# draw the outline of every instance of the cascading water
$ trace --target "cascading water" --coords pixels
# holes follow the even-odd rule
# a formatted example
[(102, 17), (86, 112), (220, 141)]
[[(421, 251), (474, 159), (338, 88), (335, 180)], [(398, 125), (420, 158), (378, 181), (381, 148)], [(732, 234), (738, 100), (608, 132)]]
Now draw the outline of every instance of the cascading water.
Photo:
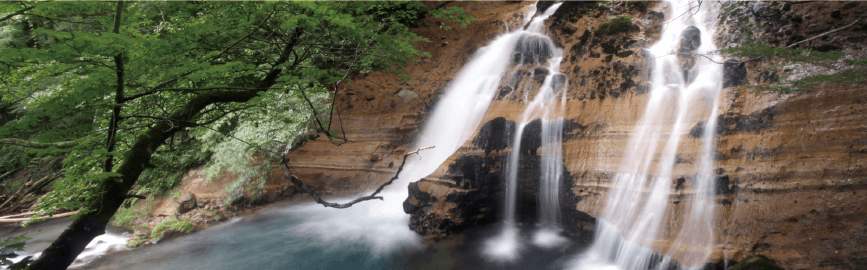
[[(131, 253), (109, 262), (112, 268), (141, 269), (173, 269), (178, 268), (221, 269), (245, 267), (268, 269), (285, 268), (372, 269), (395, 268), (418, 269), (421, 264), (402, 264), (401, 256), (414, 252), (433, 256), (429, 269), (450, 269), (438, 263), (473, 262), (462, 248), (436, 255), (437, 250), (417, 252), (423, 245), (420, 237), (408, 228), (409, 216), (404, 213), (400, 203), (407, 197), (407, 184), (431, 174), (474, 134), (494, 99), (503, 94), (502, 89), (510, 89), (505, 98), (525, 103), (525, 110), (516, 120), (512, 150), (505, 165), (505, 195), (503, 229), (496, 236), (481, 243), (486, 261), (475, 265), (517, 269), (562, 267), (562, 256), (575, 251), (567, 248), (549, 249), (568, 245), (560, 227), (559, 190), (564, 170), (562, 148), (567, 78), (558, 72), (563, 53), (544, 33), (543, 23), (561, 4), (555, 4), (532, 20), (536, 5), (527, 6), (523, 29), (504, 34), (477, 51), (455, 78), (433, 110), (413, 148), (436, 146), (410, 158), (400, 178), (382, 192), (385, 201), (370, 201), (345, 209), (323, 208), (317, 204), (298, 205), (232, 221), (160, 246), (139, 248), (138, 262)], [(706, 260), (714, 241), (710, 223), (713, 206), (711, 199), (714, 131), (721, 73), (720, 67), (700, 58), (693, 69), (693, 80), (686, 80), (675, 56), (665, 56), (675, 46), (681, 30), (692, 23), (701, 31), (701, 53), (715, 50), (708, 30), (702, 23), (713, 16), (701, 11), (686, 20), (674, 20), (667, 25), (660, 42), (650, 50), (656, 57), (649, 103), (629, 142), (623, 163), (613, 183), (608, 203), (600, 219), (595, 244), (573, 264), (582, 269), (646, 269), (673, 262), (668, 257), (674, 258), (689, 266), (697, 266)], [(521, 142), (525, 131), (535, 120), (540, 122), (541, 143), (539, 159), (538, 200), (539, 221), (530, 241), (521, 239), (516, 213)], [(701, 157), (691, 184), (682, 190), (684, 211), (665, 211), (672, 194), (672, 178), (675, 173), (676, 157), (681, 138), (698, 118), (707, 119), (701, 145)], [(650, 250), (664, 231), (676, 231), (674, 238), (662, 253), (667, 258), (655, 258)], [(503, 266), (498, 262), (516, 259), (523, 242), (531, 242), (539, 256), (523, 256), (526, 264)], [(676, 230), (664, 227), (674, 214), (683, 225)], [(674, 3), (674, 14), (683, 14), (690, 3)], [(466, 239), (479, 240), (471, 233), (465, 232)], [(528, 246), (524, 254), (534, 251)]]
[[(537, 51), (551, 48), (549, 39), (545, 47), (540, 47), (528, 39), (522, 43), (522, 34), (531, 32), (521, 30), (499, 36), (489, 45), (479, 49), (457, 75), (433, 110), (413, 148), (419, 148), (431, 146), (436, 148), (421, 151), (409, 159), (399, 179), (382, 191), (382, 202), (373, 201), (360, 204), (348, 209), (322, 209), (319, 205), (298, 206), (292, 211), (303, 212), (304, 222), (289, 229), (294, 232), (305, 235), (311, 235), (330, 243), (361, 243), (370, 246), (376, 255), (382, 255), (399, 248), (421, 247), (421, 237), (408, 229), (409, 216), (403, 212), (401, 202), (408, 196), (407, 185), (429, 175), (433, 172), (470, 138), (479, 125), (491, 102), (497, 94), (501, 81), (507, 71), (517, 44), (528, 46), (538, 46), (528, 49)], [(530, 26), (541, 30), (541, 21), (552, 14), (559, 4), (549, 9), (550, 11), (530, 22)], [(529, 8), (524, 24), (530, 21), (529, 17), (535, 12), (535, 4)]]
[[(700, 44), (695, 53), (705, 54), (716, 50), (711, 37), (713, 23), (706, 20), (713, 17), (710, 5), (701, 6), (688, 0), (671, 1), (673, 18), (666, 25), (659, 42), (649, 49), (655, 57), (651, 80), (652, 86), (649, 102), (625, 149), (624, 158), (611, 186), (605, 207), (600, 217), (594, 244), (582, 255), (572, 262), (576, 269), (665, 269), (676, 265), (671, 258), (675, 258), (686, 268), (701, 267), (713, 249), (714, 239), (712, 223), (713, 215), (713, 151), (718, 99), (722, 84), (722, 71), (721, 66), (701, 57), (695, 58), (696, 64), (686, 73), (679, 63), (675, 45), (689, 41), (681, 39), (681, 32), (700, 32)], [(687, 175), (692, 171), (688, 188), (681, 189), (683, 210), (667, 210), (673, 196), (672, 184), (681, 140), (688, 132), (688, 128), (703, 120), (707, 121), (703, 130), (699, 164), (694, 168), (678, 168), (678, 174)], [(666, 232), (677, 233), (668, 246), (660, 244)], [(667, 227), (673, 219), (682, 224), (679, 228)], [(680, 50), (687, 57), (695, 57), (686, 51)], [(656, 254), (650, 250), (654, 247), (662, 252)]]
[[(526, 108), (517, 125), (506, 168), (506, 190), (505, 194), (503, 228), (501, 234), (489, 240), (484, 251), (485, 255), (493, 259), (507, 261), (516, 259), (518, 252), (521, 248), (516, 221), (517, 187), (521, 142), (525, 128), (531, 120), (541, 119), (542, 123), (541, 176), (539, 193), (540, 227), (532, 242), (540, 247), (553, 247), (563, 243), (567, 240), (558, 234), (560, 230), (558, 226), (560, 217), (558, 189), (563, 170), (562, 159), (562, 137), (563, 115), (565, 103), (566, 76), (559, 73), (559, 67), (562, 60), (562, 49), (555, 48), (551, 39), (543, 34), (543, 21), (555, 13), (561, 2), (551, 6), (541, 15), (533, 19), (525, 29), (508, 34), (519, 36), (512, 59), (513, 65), (507, 85), (512, 91), (506, 97), (522, 92)], [(541, 78), (542, 83), (532, 100), (527, 101), (535, 83)], [(527, 71), (528, 67), (536, 69)], [(543, 62), (548, 66), (542, 67)]]

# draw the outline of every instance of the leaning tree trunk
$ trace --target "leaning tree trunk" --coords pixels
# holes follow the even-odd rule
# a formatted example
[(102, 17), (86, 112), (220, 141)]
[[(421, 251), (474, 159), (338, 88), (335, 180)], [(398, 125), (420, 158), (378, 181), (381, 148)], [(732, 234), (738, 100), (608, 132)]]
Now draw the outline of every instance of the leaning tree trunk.
[[(160, 121), (147, 130), (145, 134), (139, 136), (126, 155), (123, 162), (116, 172), (122, 175), (121, 181), (105, 180), (96, 190), (105, 191), (102, 195), (95, 198), (87, 203), (86, 209), (92, 211), (78, 217), (42, 254), (39, 258), (30, 265), (27, 269), (66, 269), (84, 249), (91, 240), (104, 233), (105, 229), (111, 218), (119, 208), (140, 175), (150, 163), (151, 155), (170, 137), (177, 132), (187, 127), (194, 126), (195, 116), (210, 104), (248, 101), (275, 84), (277, 78), (281, 72), (280, 67), (271, 71), (263, 80), (256, 89), (242, 92), (234, 91), (221, 91), (202, 94), (195, 97), (182, 107), (172, 114), (170, 119), (177, 120), (174, 126), (164, 121)], [(288, 61), (288, 53), (295, 43), (289, 43), (275, 66)]]
[(122, 175), (120, 182), (111, 180), (103, 181), (98, 190), (104, 191), (103, 196), (98, 196), (87, 204), (87, 209), (92, 211), (77, 218), (42, 254), (28, 269), (66, 269), (83, 250), (90, 241), (99, 235), (104, 234), (107, 224), (126, 198), (128, 193), (149, 162), (153, 152), (177, 131), (192, 125), (192, 118), (209, 104), (231, 102), (244, 102), (256, 96), (258, 91), (234, 92), (226, 91), (200, 95), (189, 102), (182, 108), (172, 115), (172, 119), (178, 119), (181, 124), (174, 127), (165, 122), (160, 122), (156, 124), (136, 140), (117, 172)]

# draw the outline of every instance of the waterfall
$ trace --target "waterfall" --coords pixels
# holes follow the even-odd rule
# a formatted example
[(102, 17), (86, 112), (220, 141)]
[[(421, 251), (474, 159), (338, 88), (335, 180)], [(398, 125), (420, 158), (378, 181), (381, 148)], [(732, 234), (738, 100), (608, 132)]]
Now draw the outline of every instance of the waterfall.
[[(555, 247), (567, 241), (558, 234), (560, 215), (558, 190), (563, 171), (562, 158), (562, 139), (563, 115), (565, 108), (566, 76), (559, 73), (559, 67), (562, 60), (563, 49), (555, 48), (551, 39), (543, 33), (543, 22), (552, 15), (562, 3), (558, 3), (551, 6), (540, 15), (532, 19), (526, 29), (507, 34), (519, 37), (512, 56), (512, 70), (505, 86), (512, 91), (506, 96), (517, 96), (521, 91), (526, 108), (518, 122), (506, 165), (503, 228), (500, 234), (487, 241), (483, 253), (489, 258), (502, 261), (516, 260), (518, 252), (521, 248), (516, 221), (517, 188), (521, 143), (525, 128), (532, 120), (541, 119), (542, 124), (541, 163), (541, 174), (539, 193), (540, 228), (534, 237), (533, 243), (542, 247)], [(530, 95), (538, 85), (534, 96), (530, 100)]]
[[(385, 188), (381, 194), (384, 200), (366, 202), (347, 209), (332, 209), (313, 204), (298, 206), (293, 209), (303, 221), (288, 230), (295, 234), (313, 236), (325, 243), (345, 245), (363, 244), (371, 248), (374, 257), (384, 256), (397, 250), (406, 250), (423, 247), (421, 237), (408, 228), (409, 216), (403, 212), (401, 201), (408, 197), (407, 185), (431, 174), (468, 140), (478, 128), (489, 106), (498, 93), (499, 87), (504, 78), (515, 73), (515, 62), (533, 65), (546, 62), (556, 71), (560, 60), (556, 59), (563, 51), (554, 49), (549, 38), (539, 33), (528, 30), (516, 30), (496, 37), (489, 45), (478, 49), (455, 77), (433, 109), (412, 149), (432, 146), (436, 148), (421, 151), (416, 155), (409, 157), (400, 178)], [(536, 11), (536, 5), (527, 6), (524, 24), (537, 31), (542, 30), (542, 21), (553, 13), (560, 4), (555, 4), (540, 17), (529, 19)], [(534, 100), (530, 105), (537, 114), (546, 114), (549, 104)], [(540, 95), (551, 95), (551, 71), (545, 79), (546, 90), (540, 91)], [(565, 90), (565, 76), (561, 75), (552, 86)], [(515, 60), (516, 49), (526, 57)], [(527, 83), (518, 83), (514, 86), (523, 86)]]
[[(479, 49), (457, 74), (435, 106), (411, 149), (434, 146), (409, 157), (400, 178), (385, 188), (381, 194), (383, 201), (371, 201), (356, 205), (347, 209), (332, 209), (313, 204), (295, 207), (295, 211), (305, 213), (301, 216), (305, 221), (288, 229), (300, 235), (313, 235), (324, 242), (338, 244), (349, 244), (362, 243), (370, 247), (374, 256), (382, 256), (399, 249), (404, 250), (423, 247), (421, 237), (408, 228), (409, 215), (405, 214), (400, 202), (408, 197), (407, 185), (431, 174), (470, 138), (478, 127), (498, 91), (498, 87), (510, 64), (512, 56), (521, 34), (509, 33), (497, 37), (488, 45)], [(524, 23), (529, 22), (529, 15), (535, 14), (535, 6), (530, 6)]]
[[(688, 0), (671, 1), (672, 10), (659, 42), (650, 48), (654, 68), (652, 73), (650, 98), (642, 117), (636, 125), (625, 149), (622, 162), (612, 183), (606, 203), (599, 219), (594, 243), (586, 252), (572, 261), (575, 269), (666, 269), (677, 266), (671, 258), (676, 258), (685, 268), (702, 267), (712, 251), (714, 243), (713, 226), (713, 167), (716, 118), (722, 81), (722, 67), (702, 57), (697, 57), (693, 67), (681, 67), (676, 46), (692, 46), (696, 53), (703, 54), (716, 50), (711, 37), (714, 16), (709, 5), (699, 6)], [(698, 126), (699, 121), (706, 121), (701, 136), (700, 158), (696, 166), (678, 165), (677, 158), (682, 139), (692, 126)], [(675, 174), (688, 175), (685, 187), (679, 191), (671, 189)], [(678, 192), (684, 198), (679, 201), (683, 209), (668, 209)], [(700, 32), (700, 45), (681, 37), (695, 34)], [(661, 244), (666, 232), (675, 234), (669, 245)], [(691, 171), (695, 175), (689, 175), (683, 171)], [(659, 253), (651, 252), (654, 246)], [(695, 57), (689, 54), (681, 57)]]

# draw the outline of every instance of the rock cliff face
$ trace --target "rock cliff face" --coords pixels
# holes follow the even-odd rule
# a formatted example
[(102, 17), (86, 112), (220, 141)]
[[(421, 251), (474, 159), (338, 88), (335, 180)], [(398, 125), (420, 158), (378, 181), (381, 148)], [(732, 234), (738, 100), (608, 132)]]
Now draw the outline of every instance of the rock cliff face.
[[(471, 12), (477, 19), (464, 28), (430, 16), (420, 22), (413, 32), (430, 40), (416, 44), (418, 48), (431, 54), (430, 58), (422, 58), (402, 69), (412, 80), (408, 82), (396, 75), (383, 72), (375, 72), (354, 76), (352, 83), (339, 85), (333, 125), (347, 141), (337, 140), (338, 146), (321, 137), (290, 153), (290, 161), (297, 176), (318, 190), (333, 194), (345, 194), (361, 191), (378, 186), (390, 178), (400, 163), (404, 153), (408, 152), (428, 113), (455, 75), (475, 51), (507, 29), (518, 27), (523, 17), (521, 10), (527, 6), (523, 3), (498, 2), (494, 3), (454, 3)], [(451, 26), (453, 30), (444, 30), (442, 26)], [(439, 3), (426, 3), (432, 7)]]
[[(735, 86), (778, 80), (780, 75), (762, 70), (769, 64), (760, 60), (743, 63), (731, 61), (725, 64), (725, 83), (717, 122), (715, 211), (716, 249), (710, 261), (740, 261), (752, 255), (762, 255), (775, 260), (786, 269), (858, 269), (867, 267), (867, 170), (867, 84), (826, 83), (811, 90), (790, 94), (754, 93)], [(657, 41), (666, 21), (673, 18), (665, 3), (654, 2), (601, 8), (590, 2), (565, 2), (548, 23), (556, 45), (565, 51), (560, 70), (568, 79), (563, 148), (564, 180), (560, 191), (564, 225), (589, 240), (623, 155), (624, 147), (648, 100), (649, 55), (642, 50)], [(522, 19), (522, 3), (490, 2), (486, 3), (459, 3), (480, 19), (465, 29), (441, 31), (433, 19), (415, 31), (434, 42), (419, 45), (433, 56), (404, 68), (413, 81), (405, 84), (399, 77), (382, 73), (372, 73), (354, 78), (354, 83), (339, 89), (337, 126), (343, 125), (348, 142), (338, 147), (321, 138), (309, 143), (290, 154), (299, 176), (335, 194), (363, 190), (387, 180), (419, 130), (431, 106), (470, 55), (508, 27), (515, 29)], [(403, 209), (412, 215), (410, 227), (423, 235), (442, 236), (475, 225), (497, 222), (502, 214), (504, 164), (514, 138), (515, 122), (524, 110), (523, 100), (502, 96), (495, 100), (474, 136), (433, 174), (409, 186), (409, 195)], [(865, 14), (867, 3), (770, 3), (758, 2), (737, 8), (758, 21), (752, 34), (730, 21), (717, 29), (717, 44), (722, 48), (739, 45), (750, 35), (762, 42), (784, 46), (847, 24)], [(517, 215), (524, 222), (535, 221), (538, 174), (539, 123), (529, 124), (522, 138)], [(671, 227), (677, 228), (684, 208), (678, 203), (693, 193), (691, 181), (697, 161), (703, 122), (697, 123), (681, 141), (669, 209)], [(867, 21), (800, 46), (817, 49), (841, 49), (863, 58)], [(679, 52), (695, 49), (689, 28)], [(651, 248), (663, 253), (669, 244), (665, 241)], [(681, 59), (683, 65), (695, 60), (687, 55)], [(675, 229), (665, 232), (670, 239)]]

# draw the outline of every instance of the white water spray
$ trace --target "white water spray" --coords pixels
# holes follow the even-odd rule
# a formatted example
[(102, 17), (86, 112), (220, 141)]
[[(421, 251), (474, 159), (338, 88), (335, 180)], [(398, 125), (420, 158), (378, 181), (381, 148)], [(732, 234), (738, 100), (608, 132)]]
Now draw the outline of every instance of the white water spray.
[[(501, 261), (510, 261), (515, 260), (522, 246), (519, 236), (516, 222), (517, 186), (521, 144), (525, 128), (532, 120), (541, 119), (542, 123), (541, 176), (539, 194), (540, 218), (540, 229), (533, 238), (533, 244), (544, 247), (553, 247), (565, 243), (566, 239), (559, 235), (559, 223), (560, 215), (558, 191), (563, 169), (562, 160), (562, 137), (563, 115), (565, 103), (566, 77), (558, 72), (562, 58), (562, 49), (555, 48), (551, 39), (543, 34), (543, 22), (552, 15), (562, 3), (551, 5), (542, 15), (532, 19), (525, 31), (516, 31), (507, 35), (520, 36), (514, 57), (517, 66), (511, 75), (511, 79), (507, 84), (515, 92), (523, 89), (526, 108), (516, 126), (514, 138), (506, 167), (506, 190), (505, 195), (503, 228), (500, 234), (487, 241), (483, 253), (490, 259)], [(546, 71), (542, 84), (531, 101), (527, 101), (532, 88), (532, 80), (541, 75), (538, 71)], [(544, 60), (547, 65), (544, 70), (539, 67), (532, 71), (532, 76), (522, 76), (529, 72), (520, 70), (521, 66), (542, 64)]]
[[(722, 70), (720, 65), (700, 57), (690, 72), (695, 79), (686, 79), (674, 52), (681, 36), (681, 32), (691, 25), (700, 31), (701, 46), (695, 51), (701, 55), (716, 50), (711, 37), (712, 30), (705, 19), (716, 17), (709, 13), (710, 5), (699, 7), (688, 0), (672, 1), (671, 18), (686, 14), (668, 22), (659, 42), (649, 49), (655, 57), (650, 100), (625, 149), (623, 161), (613, 181), (605, 207), (599, 220), (595, 242), (587, 252), (572, 262), (575, 269), (665, 269), (676, 264), (671, 258), (677, 258), (683, 267), (692, 268), (702, 267), (713, 249), (714, 239), (712, 223), (713, 215), (713, 151), (718, 99), (722, 83)], [(692, 170), (696, 174), (690, 178), (689, 187), (682, 190), (684, 211), (673, 213), (667, 209), (673, 194), (672, 182), (678, 151), (682, 137), (701, 120), (707, 121), (703, 130), (700, 162)], [(675, 232), (676, 236), (667, 247), (660, 246), (666, 232)], [(675, 214), (679, 214), (680, 228), (669, 227)], [(650, 250), (655, 247), (659, 254)]]
[(412, 149), (432, 146), (436, 148), (422, 151), (409, 158), (400, 178), (381, 192), (384, 201), (372, 201), (356, 205), (348, 209), (323, 209), (317, 204), (295, 207), (293, 211), (303, 212), (304, 222), (288, 229), (293, 233), (315, 236), (323, 241), (337, 243), (362, 243), (371, 247), (375, 256), (382, 256), (397, 249), (418, 248), (422, 247), (421, 238), (408, 228), (409, 216), (403, 212), (401, 203), (408, 195), (407, 185), (431, 174), (471, 137), (480, 124), (494, 97), (512, 59), (512, 54), (522, 34), (528, 31), (519, 30), (498, 37), (487, 46), (479, 49), (457, 75), (433, 110)]

